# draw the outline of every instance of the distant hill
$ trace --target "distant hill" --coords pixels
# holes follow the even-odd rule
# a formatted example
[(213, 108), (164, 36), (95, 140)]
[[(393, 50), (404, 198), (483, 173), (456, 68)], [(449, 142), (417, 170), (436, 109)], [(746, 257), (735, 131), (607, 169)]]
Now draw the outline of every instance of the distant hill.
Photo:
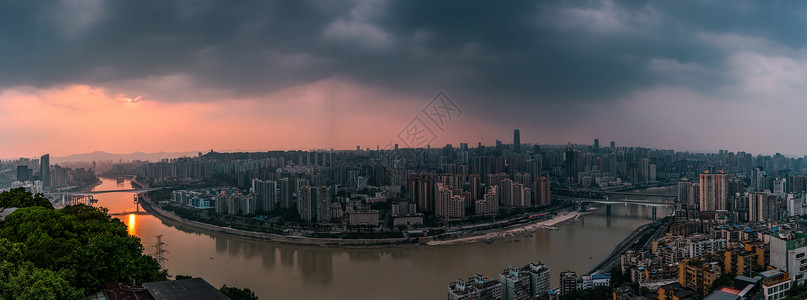
[(159, 161), (168, 157), (168, 159), (182, 157), (194, 157), (198, 155), (199, 151), (187, 152), (161, 152), (151, 153), (137, 152), (125, 154), (121, 154), (109, 153), (101, 151), (96, 151), (91, 153), (75, 154), (64, 157), (50, 157), (51, 163), (70, 162), (79, 162), (83, 161), (87, 162), (94, 161), (109, 161), (107, 160), (117, 161), (121, 160), (126, 161), (140, 160), (155, 161)]

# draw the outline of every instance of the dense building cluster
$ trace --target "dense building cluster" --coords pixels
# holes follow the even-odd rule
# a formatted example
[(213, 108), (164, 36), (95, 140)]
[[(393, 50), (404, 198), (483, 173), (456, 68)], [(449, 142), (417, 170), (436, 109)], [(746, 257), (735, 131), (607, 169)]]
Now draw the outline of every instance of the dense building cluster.
[[(55, 164), (50, 164), (50, 155), (46, 154), (37, 159), (21, 158), (16, 160), (0, 162), (0, 168), (4, 169), (9, 168), (10, 174), (14, 174), (14, 178), (9, 185), (12, 188), (22, 187), (33, 193), (43, 193), (74, 188), (97, 182), (98, 178), (92, 168), (70, 168)], [(7, 172), (0, 172), (1, 175)], [(2, 178), (0, 178), (0, 183), (2, 183)]]
[(550, 269), (540, 262), (534, 262), (520, 268), (511, 266), (503, 271), (499, 274), (499, 281), (490, 277), (477, 274), (472, 278), (466, 281), (459, 279), (449, 285), (448, 290), (448, 300), (495, 300), (504, 299), (508, 300), (523, 299), (530, 299), (534, 297), (542, 297), (547, 295), (552, 292), (550, 288)]

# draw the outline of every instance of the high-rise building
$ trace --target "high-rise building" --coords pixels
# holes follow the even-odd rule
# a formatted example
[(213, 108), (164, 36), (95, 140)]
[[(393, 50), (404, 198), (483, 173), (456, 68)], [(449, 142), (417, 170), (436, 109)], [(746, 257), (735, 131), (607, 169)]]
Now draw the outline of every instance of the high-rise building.
[(506, 178), (500, 181), (499, 188), (498, 192), (500, 200), (500, 204), (503, 206), (514, 206), (513, 201), (513, 181), (508, 178)]
[(523, 207), (532, 206), (532, 190), (528, 187), (527, 187), (520, 183), (513, 183), (512, 188), (512, 206), (517, 207)]
[(298, 211), (302, 220), (309, 222), (315, 222), (324, 223), (330, 221), (331, 217), (331, 198), (330, 187), (325, 186), (319, 187), (304, 186), (300, 188), (300, 192), (298, 198)]
[(484, 191), (481, 180), (480, 176), (477, 174), (472, 174), (468, 176), (469, 188), (469, 190), (474, 200), (482, 199)]
[(525, 186), (529, 186), (532, 182), (532, 176), (528, 173), (517, 172), (514, 176), (514, 181), (521, 184)]
[(569, 184), (578, 183), (578, 173), (582, 170), (580, 165), (582, 159), (580, 151), (573, 149), (572, 145), (573, 144), (569, 143), (565, 152), (564, 153), (565, 173), (566, 179), (566, 183)]
[(434, 206), (435, 188), (434, 181), (430, 175), (425, 173), (420, 175), (410, 175), (409, 180), (409, 189), (410, 199), (417, 204), (417, 208), (422, 211), (434, 211)]
[(278, 180), (278, 185), (279, 189), (278, 194), (278, 202), (280, 207), (285, 208), (290, 208), (294, 205), (293, 200), (293, 195), (294, 191), (293, 186), (291, 183), (290, 178), (282, 178)]
[(483, 199), (477, 200), (475, 204), (475, 211), (476, 215), (483, 215), (494, 214), (498, 213), (499, 204), (499, 200), (497, 194), (497, 189), (496, 185), (489, 188), (489, 192), (485, 194)]
[(464, 213), (465, 207), (464, 203), (465, 199), (459, 193), (455, 194), (454, 189), (441, 183), (436, 183), (434, 195), (435, 195), (434, 211), (436, 216), (448, 218), (464, 218)]
[(749, 222), (779, 221), (780, 217), (779, 199), (778, 195), (761, 192), (754, 192), (748, 194), (748, 200), (749, 202), (748, 209), (749, 217), (748, 215)]
[(255, 194), (256, 202), (256, 210), (263, 212), (269, 212), (275, 209), (275, 206), (278, 201), (277, 182), (269, 180), (265, 181), (257, 179), (253, 179), (252, 184), (252, 189)]
[(517, 153), (521, 153), (520, 133), (519, 129), (515, 129), (514, 132), (514, 143), (513, 141), (514, 147), (514, 152)]
[(540, 177), (535, 179), (534, 187), (533, 192), (534, 190), (535, 195), (533, 203), (543, 206), (551, 204), (550, 186), (550, 182), (549, 178), (545, 177)]
[(780, 197), (784, 198), (786, 193), (786, 179), (784, 178), (775, 178), (773, 182), (773, 193), (774, 193)]
[(685, 178), (682, 179), (682, 180), (678, 182), (677, 195), (678, 202), (682, 205), (688, 206), (686, 207), (691, 209), (690, 204), (689, 192), (691, 187), (691, 183)]
[(50, 175), (49, 154), (46, 154), (40, 157), (40, 180), (42, 181), (43, 189), (48, 190), (49, 190), (51, 186)]
[(769, 188), (766, 183), (767, 179), (766, 172), (760, 168), (754, 168), (751, 173), (751, 190), (761, 192)]
[(300, 190), (297, 199), (297, 204), (298, 212), (302, 220), (306, 222), (311, 222), (316, 220), (315, 212), (316, 212), (315, 202), (311, 200), (314, 198), (313, 194), (316, 193), (315, 189), (309, 186), (304, 186), (300, 188)]
[(32, 169), (28, 168), (28, 166), (24, 165), (19, 165), (18, 167), (17, 165), (17, 170), (16, 175), (17, 181), (23, 182), (28, 181), (33, 181), (32, 174)]
[(316, 192), (311, 195), (316, 199), (312, 199), (316, 204), (316, 220), (321, 223), (329, 222), (332, 217), (331, 212), (331, 191), (330, 187), (323, 186), (316, 188)]
[(807, 175), (794, 175), (789, 177), (788, 184), (788, 188), (787, 192), (797, 194), (807, 192)]
[(700, 211), (705, 211), (726, 210), (728, 201), (728, 191), (727, 187), (728, 175), (723, 173), (710, 173), (707, 171), (700, 175)]

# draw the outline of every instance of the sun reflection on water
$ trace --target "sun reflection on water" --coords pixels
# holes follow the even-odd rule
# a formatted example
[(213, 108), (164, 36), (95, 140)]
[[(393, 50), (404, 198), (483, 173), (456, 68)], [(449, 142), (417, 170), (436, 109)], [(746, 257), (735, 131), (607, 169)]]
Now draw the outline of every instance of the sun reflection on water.
[(127, 230), (129, 235), (136, 235), (136, 215), (134, 214), (129, 214), (128, 217)]

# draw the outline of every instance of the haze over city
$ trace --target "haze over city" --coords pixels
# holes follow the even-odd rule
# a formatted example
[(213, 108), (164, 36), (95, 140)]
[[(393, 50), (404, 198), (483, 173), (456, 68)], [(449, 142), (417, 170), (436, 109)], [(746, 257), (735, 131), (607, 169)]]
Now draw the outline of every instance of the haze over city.
[(0, 138), (3, 142), (0, 157), (28, 157), (49, 153), (56, 157), (99, 150), (113, 153), (297, 149), (347, 149), (385, 147), (442, 90), (464, 113), (438, 132), (431, 146), (464, 143), (491, 145), (520, 127), (524, 143), (559, 144), (571, 143), (590, 144), (594, 138), (623, 145), (710, 152), (722, 150), (803, 155), (807, 140), (798, 138), (807, 106), (804, 100), (807, 58), (799, 32), (804, 28), (803, 3), (727, 2), (684, 3), (672, 2), (553, 1), (509, 3), (416, 1), (412, 2), (358, 1), (336, 2), (247, 2), (234, 6), (227, 2), (138, 2), (66, 1), (44, 5), (30, 2), (5, 3), (0, 14)]

